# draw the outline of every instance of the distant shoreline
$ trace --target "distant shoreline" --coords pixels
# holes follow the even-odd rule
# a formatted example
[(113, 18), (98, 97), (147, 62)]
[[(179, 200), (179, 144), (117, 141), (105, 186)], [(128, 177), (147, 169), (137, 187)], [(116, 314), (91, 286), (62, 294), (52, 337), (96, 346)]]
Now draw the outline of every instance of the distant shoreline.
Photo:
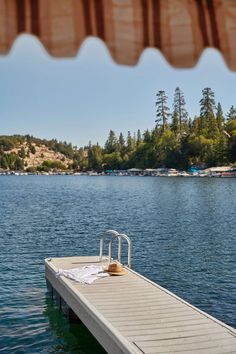
[(236, 167), (229, 167), (228, 170), (223, 168), (220, 172), (221, 167), (217, 168), (195, 171), (192, 172), (180, 171), (173, 169), (166, 169), (161, 171), (161, 169), (152, 169), (142, 170), (136, 169), (124, 170), (120, 171), (118, 170), (102, 172), (91, 171), (77, 172), (69, 171), (71, 170), (65, 171), (36, 172), (16, 171), (0, 171), (0, 176), (104, 176), (111, 177), (109, 176), (128, 177), (183, 177), (187, 178), (192, 177), (197, 178), (195, 177), (201, 178), (205, 177), (212, 178), (236, 178)]

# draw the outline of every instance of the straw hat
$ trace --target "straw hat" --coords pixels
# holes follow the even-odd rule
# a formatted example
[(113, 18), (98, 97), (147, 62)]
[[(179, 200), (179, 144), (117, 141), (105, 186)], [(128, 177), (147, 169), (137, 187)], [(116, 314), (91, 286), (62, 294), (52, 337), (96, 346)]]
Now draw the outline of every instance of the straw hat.
[(107, 270), (106, 271), (111, 275), (118, 275), (118, 276), (127, 274), (127, 272), (119, 263), (115, 263), (115, 262), (109, 265)]

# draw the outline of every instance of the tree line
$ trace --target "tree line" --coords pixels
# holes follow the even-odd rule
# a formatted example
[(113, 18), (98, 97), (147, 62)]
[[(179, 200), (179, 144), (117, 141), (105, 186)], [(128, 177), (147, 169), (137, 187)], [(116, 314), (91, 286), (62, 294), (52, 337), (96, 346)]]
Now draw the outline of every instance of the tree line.
[[(134, 167), (143, 169), (165, 167), (169, 168), (186, 169), (194, 165), (205, 167), (236, 163), (236, 108), (232, 105), (225, 115), (220, 104), (215, 102), (215, 95), (211, 88), (207, 87), (202, 90), (202, 96), (199, 102), (199, 114), (192, 118), (188, 115), (184, 94), (178, 86), (175, 90), (172, 107), (168, 106), (168, 98), (164, 90), (157, 91), (155, 105), (155, 117), (153, 129), (142, 132), (138, 129), (135, 133), (128, 132), (126, 136), (122, 133), (117, 134), (111, 129), (104, 146), (90, 143), (86, 146), (78, 148), (67, 142), (59, 142), (55, 139), (49, 140), (35, 138), (29, 135), (24, 136), (16, 135), (11, 137), (5, 136), (0, 136), (0, 168), (23, 169), (25, 154), (35, 154), (34, 145), (44, 144), (51, 150), (61, 153), (73, 161), (69, 168), (75, 170), (93, 170), (98, 171), (133, 168)], [(17, 153), (5, 153), (26, 140), (29, 147), (27, 151), (20, 149)], [(39, 167), (39, 171), (57, 167), (55, 162), (46, 161)]]
[(175, 88), (172, 110), (168, 105), (168, 98), (164, 90), (160, 90), (156, 95), (156, 115), (155, 124), (152, 130), (146, 130), (143, 134), (139, 130), (132, 135), (129, 131), (126, 138), (121, 132), (118, 137), (113, 130), (110, 130), (109, 135), (104, 147), (102, 147), (98, 144), (94, 145), (89, 144), (88, 149), (87, 168), (96, 170), (111, 169), (125, 169), (134, 167), (143, 169), (165, 167), (183, 169), (188, 169), (191, 165), (196, 165), (204, 167), (224, 165), (236, 162), (236, 108), (232, 105), (226, 115), (224, 114), (220, 103), (216, 104), (215, 95), (211, 88), (207, 87), (202, 90), (202, 97), (199, 103), (199, 108), (200, 114), (191, 119), (188, 114), (184, 95), (180, 88)]

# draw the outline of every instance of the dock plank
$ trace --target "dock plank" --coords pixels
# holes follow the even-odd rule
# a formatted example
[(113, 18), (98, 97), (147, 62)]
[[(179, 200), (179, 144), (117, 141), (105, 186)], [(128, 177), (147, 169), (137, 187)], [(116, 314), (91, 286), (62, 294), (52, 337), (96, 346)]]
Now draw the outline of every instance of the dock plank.
[(127, 275), (119, 277), (113, 276), (100, 279), (90, 285), (79, 284), (62, 276), (57, 279), (56, 272), (60, 269), (69, 269), (90, 264), (105, 265), (107, 261), (100, 263), (98, 257), (92, 256), (88, 257), (77, 257), (55, 258), (45, 260), (45, 268), (46, 278), (97, 339), (109, 354), (144, 353), (149, 354), (153, 353), (216, 354), (236, 353), (236, 330), (219, 321), (189, 304), (165, 289), (147, 279), (134, 271), (127, 269)]

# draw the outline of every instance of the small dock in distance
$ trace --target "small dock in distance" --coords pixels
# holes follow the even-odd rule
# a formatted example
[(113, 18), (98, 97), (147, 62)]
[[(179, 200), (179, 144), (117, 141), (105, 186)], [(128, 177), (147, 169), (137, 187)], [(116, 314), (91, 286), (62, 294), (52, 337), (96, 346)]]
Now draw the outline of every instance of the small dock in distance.
[(144, 353), (149, 354), (153, 353), (216, 354), (236, 353), (236, 330), (194, 307), (165, 289), (127, 267), (127, 274), (123, 276), (111, 276), (99, 279), (90, 285), (81, 284), (62, 276), (56, 277), (57, 269), (69, 269), (92, 264), (101, 265), (107, 264), (108, 258), (100, 261), (100, 257), (90, 256), (92, 257), (77, 257), (55, 258), (45, 260), (45, 270), (46, 278), (51, 286), (74, 312), (109, 354), (127, 353)]

